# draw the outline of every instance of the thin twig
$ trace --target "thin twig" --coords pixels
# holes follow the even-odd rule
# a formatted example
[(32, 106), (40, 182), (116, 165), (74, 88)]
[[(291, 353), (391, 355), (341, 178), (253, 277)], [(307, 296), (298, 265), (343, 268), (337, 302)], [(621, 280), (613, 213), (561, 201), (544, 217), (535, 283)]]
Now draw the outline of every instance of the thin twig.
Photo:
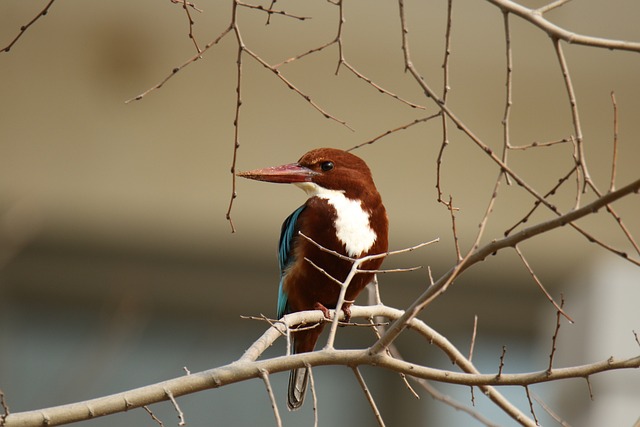
[(310, 96), (304, 93), (281, 73), (279, 69), (269, 64), (261, 57), (251, 50), (245, 47), (243, 52), (245, 52), (259, 63), (276, 75), (287, 87), (295, 92), (303, 98), (309, 104), (326, 118), (341, 124), (353, 132), (355, 130), (349, 126), (346, 121), (340, 119), (319, 106)]
[(472, 361), (475, 344), (476, 337), (477, 333), (478, 321), (478, 317), (476, 314), (474, 317), (474, 321), (472, 334), (470, 346), (468, 359), (470, 362)]
[[(189, 6), (194, 6), (186, 0), (183, 0), (182, 2), (184, 10), (188, 20), (189, 28), (189, 32), (188, 36), (193, 42), (197, 52), (200, 53), (202, 52), (197, 41), (193, 32), (193, 28), (195, 23), (193, 19), (189, 10)], [(201, 11), (194, 7), (195, 10)]]
[(164, 427), (164, 425), (162, 421), (153, 413), (147, 405), (144, 405), (143, 408), (160, 427)]
[(339, 62), (343, 65), (350, 71), (358, 78), (364, 81), (373, 87), (379, 92), (383, 94), (387, 95), (396, 100), (407, 105), (412, 108), (424, 110), (427, 108), (419, 104), (414, 103), (403, 98), (395, 94), (376, 83), (353, 67), (350, 63), (343, 59)]
[(352, 368), (352, 369), (366, 397), (370, 405), (375, 417), (377, 422), (380, 427), (384, 427), (385, 425), (384, 421), (371, 394), (357, 366)]
[[(550, 375), (552, 373), (554, 357), (557, 347), (557, 340), (561, 323), (561, 308), (560, 308), (557, 312), (556, 319), (556, 325), (553, 337), (552, 338), (552, 346), (551, 351), (549, 357), (549, 365), (547, 371)], [(564, 303), (564, 297), (561, 297), (561, 307), (565, 304)]]
[(303, 58), (314, 53), (321, 51), (331, 46), (336, 43), (335, 39), (331, 41), (324, 44), (311, 49), (303, 53), (289, 58), (282, 62), (276, 64), (272, 66), (274, 69), (278, 69), (285, 65)]
[(524, 386), (525, 390), (528, 402), (529, 402), (530, 411), (533, 417), (536, 424), (536, 425), (540, 425), (539, 421), (536, 415), (533, 404), (533, 399), (532, 401), (531, 395), (529, 391), (529, 386)]
[(567, 3), (572, 0), (556, 0), (552, 2), (535, 10), (535, 13), (537, 13), (541, 15), (545, 13), (561, 6)]
[[(452, 0), (448, 0), (447, 5), (444, 57), (442, 66), (443, 72), (443, 86), (441, 102), (443, 104), (447, 103), (447, 98), (451, 88), (450, 83), (449, 63), (451, 52), (451, 40), (452, 18), (453, 7)], [(442, 132), (442, 140), (436, 162), (436, 179), (437, 201), (444, 204), (450, 211), (452, 207), (451, 203), (447, 206), (442, 197), (443, 194), (441, 178), (441, 170), (445, 151), (449, 144), (448, 120), (446, 115), (441, 114)]]
[(173, 406), (177, 413), (179, 422), (178, 423), (179, 426), (183, 426), (186, 424), (184, 416), (184, 414), (181, 409), (176, 400), (171, 390), (165, 387), (164, 391), (167, 398), (172, 402)]
[(501, 356), (500, 357), (499, 370), (497, 376), (497, 378), (500, 378), (502, 376), (502, 372), (504, 367), (504, 364), (506, 353), (507, 348), (506, 345), (503, 345), (502, 348)]
[(441, 111), (431, 115), (423, 118), (416, 119), (409, 123), (386, 131), (371, 139), (350, 148), (345, 151), (352, 151), (359, 148), (363, 146), (372, 144), (379, 140), (396, 132), (400, 131), (405, 130), (417, 124), (425, 122), (442, 115)]
[(50, 8), (55, 1), (56, 0), (50, 0), (44, 8), (30, 21), (26, 24), (21, 27), (19, 32), (15, 38), (6, 46), (0, 51), (1, 52), (9, 52), (13, 46), (25, 33), (28, 29), (30, 27), (38, 20), (43, 17), (46, 16)]
[[(591, 182), (590, 174), (587, 168), (585, 156), (582, 129), (575, 92), (567, 62), (563, 51), (561, 41), (557, 38), (553, 40), (554, 46), (562, 73), (569, 101), (570, 109), (572, 117), (574, 129), (574, 137), (577, 148), (577, 156), (578, 170), (582, 172), (584, 182), (582, 192), (586, 192), (587, 183)], [(580, 207), (576, 204), (576, 208)]]
[(592, 387), (590, 380), (590, 376), (586, 375), (588, 376), (585, 376), (586, 383), (587, 383), (590, 400), (593, 401), (594, 399), (594, 397)]
[(312, 367), (307, 363), (306, 366), (309, 377), (309, 382), (312, 395), (313, 406), (314, 418), (314, 427), (318, 427), (319, 423), (318, 412), (318, 403), (315, 386), (315, 382)]
[[(516, 229), (520, 225), (526, 223), (541, 204), (542, 203), (537, 200), (533, 202), (533, 206), (529, 212), (521, 219), (515, 224), (503, 233), (505, 237), (511, 234), (512, 231)], [(575, 173), (577, 169), (575, 164), (568, 173), (564, 176), (559, 179), (557, 184), (554, 185), (543, 197), (546, 199), (553, 195), (555, 195), (557, 190)]]
[(549, 147), (570, 142), (570, 138), (562, 138), (562, 139), (551, 141), (543, 142), (539, 142), (535, 141), (530, 144), (518, 146), (509, 145), (509, 150), (519, 150), (524, 151), (533, 148), (540, 148)]
[(272, 389), (269, 377), (269, 372), (264, 369), (260, 369), (260, 377), (262, 378), (269, 396), (276, 423), (278, 427), (282, 427), (282, 421), (279, 412), (276, 400), (275, 401), (275, 396)]
[(457, 232), (455, 217), (455, 213), (458, 209), (453, 206), (453, 198), (450, 194), (449, 198), (449, 202), (445, 204), (450, 212), (451, 221), (452, 225), (452, 230), (457, 262), (461, 262), (463, 258), (462, 258), (460, 249), (459, 244), (459, 240)]
[(188, 1), (182, 0), (170, 0), (172, 3), (177, 4), (185, 5), (193, 9), (198, 12), (202, 13), (204, 11), (203, 10), (199, 8), (194, 4)]
[(274, 15), (279, 15), (284, 16), (302, 21), (304, 21), (312, 17), (295, 15), (282, 10), (276, 10), (271, 7), (267, 8), (261, 5), (254, 5), (250, 4), (237, 0), (235, 0), (238, 5), (247, 8), (261, 11), (267, 13), (269, 16)]
[(549, 301), (554, 305), (559, 314), (562, 314), (569, 322), (574, 323), (574, 320), (563, 310), (561, 305), (558, 305), (539, 279), (529, 264), (521, 251), (517, 245), (515, 245), (514, 249), (523, 263), (530, 275)]
[[(403, 373), (399, 373), (400, 376), (404, 383), (406, 387), (415, 398), (419, 400), (420, 396), (418, 394), (408, 381), (407, 376)], [(381, 335), (381, 331), (385, 331), (383, 325), (380, 325), (373, 322), (373, 318), (370, 318), (369, 321), (372, 326), (372, 329), (377, 339), (380, 339)], [(401, 359), (402, 358), (399, 352), (395, 346), (391, 346), (386, 349), (386, 353), (391, 357), (393, 357)]]
[[(512, 98), (513, 84), (513, 60), (512, 55), (510, 24), (509, 19), (510, 15), (509, 12), (503, 10), (503, 15), (505, 39), (506, 61), (506, 79), (505, 108), (502, 122), (503, 128), (503, 145), (502, 160), (506, 165), (507, 163), (508, 152), (511, 147), (510, 138), (510, 115), (513, 102)], [(511, 184), (509, 177), (509, 175), (506, 175), (507, 185)]]
[(612, 90), (611, 94), (611, 98), (613, 109), (613, 152), (612, 167), (610, 183), (609, 190), (610, 192), (615, 190), (616, 169), (618, 154), (618, 113), (616, 100), (614, 92)]
[(186, 67), (200, 59), (202, 59), (202, 55), (211, 48), (219, 43), (227, 34), (233, 30), (233, 24), (230, 24), (227, 28), (220, 33), (217, 38), (209, 43), (199, 52), (184, 62), (179, 66), (172, 69), (171, 73), (158, 83), (136, 96), (125, 101), (125, 105), (135, 101), (142, 100), (145, 96), (154, 91), (163, 87), (165, 83)]
[(551, 410), (551, 409), (542, 399), (535, 395), (536, 394), (531, 393), (533, 398), (534, 398), (539, 405), (562, 427), (570, 427), (570, 425), (558, 415), (558, 414)]

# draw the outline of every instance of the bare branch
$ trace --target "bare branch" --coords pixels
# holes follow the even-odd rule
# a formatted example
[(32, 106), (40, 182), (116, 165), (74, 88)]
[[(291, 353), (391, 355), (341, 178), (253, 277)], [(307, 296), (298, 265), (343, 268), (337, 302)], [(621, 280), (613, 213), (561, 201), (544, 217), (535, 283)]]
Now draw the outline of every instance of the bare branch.
[(502, 373), (504, 366), (504, 362), (506, 354), (507, 347), (504, 345), (502, 346), (502, 350), (500, 358), (499, 368), (497, 376), (499, 379), (502, 375)]
[(261, 11), (266, 13), (270, 16), (274, 14), (284, 16), (302, 21), (309, 19), (312, 17), (295, 15), (282, 10), (276, 10), (271, 7), (267, 8), (261, 5), (254, 5), (246, 3), (236, 0), (236, 3), (240, 6), (247, 8)]
[(184, 415), (174, 396), (172, 391), (168, 388), (164, 388), (164, 393), (165, 391), (166, 396), (171, 402), (178, 415), (178, 420), (179, 420), (178, 424), (179, 426), (183, 426), (187, 423), (185, 423)]
[(533, 402), (531, 395), (529, 391), (529, 386), (524, 386), (525, 390), (528, 402), (529, 402), (530, 411), (533, 417), (536, 424), (536, 425), (540, 425), (534, 409)]
[[(507, 165), (508, 151), (511, 147), (510, 138), (510, 118), (513, 101), (512, 93), (513, 89), (513, 57), (511, 45), (511, 35), (509, 18), (509, 14), (507, 11), (503, 11), (503, 17), (505, 37), (506, 63), (506, 79), (505, 108), (502, 122), (503, 128), (503, 144), (502, 161)], [(506, 177), (509, 186), (511, 183), (507, 174)]]
[(141, 100), (147, 95), (152, 92), (163, 87), (164, 84), (184, 68), (202, 58), (202, 54), (208, 51), (212, 47), (218, 44), (233, 28), (233, 23), (220, 33), (218, 37), (209, 43), (199, 52), (177, 67), (173, 68), (170, 74), (169, 74), (162, 80), (154, 86), (148, 89), (135, 97), (125, 101), (125, 105), (131, 102)]
[(564, 304), (564, 297), (561, 300), (561, 307), (558, 309), (556, 319), (556, 325), (553, 337), (552, 338), (552, 346), (551, 351), (549, 357), (549, 365), (547, 371), (550, 375), (551, 371), (552, 373), (554, 357), (557, 347), (557, 340), (559, 331), (561, 324), (561, 312), (562, 314), (561, 308)]
[(146, 404), (145, 406), (144, 404), (143, 408), (160, 427), (164, 427), (164, 425), (162, 421), (158, 418), (155, 415)]
[[(190, 7), (199, 12), (203, 12), (197, 8), (191, 3), (186, 0), (182, 0), (182, 6), (184, 10), (188, 20), (189, 28), (189, 32), (188, 36), (193, 42), (197, 52), (200, 53), (202, 52), (197, 41), (193, 32), (193, 28), (195, 23), (193, 19), (189, 10), (189, 6)], [(180, 0), (170, 0), (174, 3), (178, 3)]]
[(378, 423), (379, 427), (384, 427), (385, 425), (384, 421), (366, 384), (357, 366), (352, 368), (352, 369), (369, 403)]
[(318, 427), (318, 404), (315, 386), (313, 371), (310, 365), (306, 364), (307, 371), (308, 371), (310, 387), (312, 395), (313, 404), (314, 420), (314, 427)]
[(9, 52), (14, 45), (36, 21), (43, 17), (47, 15), (50, 8), (55, 1), (56, 0), (50, 0), (44, 8), (30, 21), (26, 24), (20, 27), (20, 31), (16, 37), (6, 46), (0, 51), (0, 52)]
[(563, 427), (570, 427), (570, 425), (553, 411), (552, 411), (548, 405), (537, 396), (536, 395), (532, 393), (533, 397), (540, 406), (559, 424)]
[(541, 15), (556, 8), (558, 8), (563, 5), (567, 3), (572, 0), (555, 0), (555, 1), (539, 8), (534, 11), (534, 12), (539, 14)]
[(616, 100), (614, 91), (611, 92), (611, 97), (613, 109), (613, 150), (612, 167), (609, 191), (610, 192), (615, 190), (616, 168), (617, 163), (618, 151), (618, 113)]
[[(412, 319), (438, 296), (443, 293), (456, 278), (469, 267), (483, 260), (488, 256), (506, 247), (512, 247), (523, 241), (534, 237), (540, 234), (568, 224), (594, 212), (603, 207), (629, 194), (640, 192), (640, 178), (622, 188), (613, 192), (608, 193), (591, 203), (581, 208), (555, 218), (524, 229), (517, 233), (492, 242), (468, 254), (461, 262), (457, 264), (440, 278), (408, 307), (402, 317), (394, 322), (383, 336), (371, 349), (375, 352), (380, 352), (394, 340), (406, 327), (408, 321)], [(632, 262), (639, 264), (639, 262), (627, 257)]]
[(549, 147), (570, 142), (570, 138), (562, 138), (562, 139), (551, 141), (543, 142), (539, 142), (535, 141), (530, 144), (518, 146), (510, 146), (509, 149), (512, 150), (519, 150), (524, 151), (533, 148)]
[(478, 321), (478, 317), (476, 314), (474, 317), (474, 322), (472, 335), (470, 347), (469, 352), (468, 360), (471, 362), (473, 357), (473, 353), (475, 345), (475, 341), (477, 333)]
[[(297, 367), (342, 364), (348, 366), (370, 365), (405, 373), (410, 376), (456, 384), (480, 386), (484, 393), (523, 425), (535, 425), (525, 415), (503, 398), (493, 385), (526, 385), (569, 378), (587, 378), (592, 375), (610, 370), (640, 368), (640, 356), (621, 360), (613, 358), (590, 364), (565, 368), (556, 368), (550, 376), (546, 370), (523, 374), (502, 374), (499, 378), (494, 374), (480, 374), (466, 358), (445, 338), (418, 319), (411, 319), (411, 329), (424, 336), (453, 357), (457, 366), (463, 369), (464, 373), (442, 370), (418, 365), (373, 352), (369, 349), (359, 350), (341, 350), (329, 349), (262, 360), (256, 359), (279, 338), (288, 326), (303, 323), (312, 323), (320, 321), (323, 315), (320, 311), (306, 311), (284, 316), (283, 323), (278, 323), (268, 329), (241, 358), (231, 364), (127, 391), (78, 403), (31, 411), (10, 414), (6, 417), (4, 427), (31, 425), (41, 425), (44, 419), (50, 425), (68, 423), (124, 411), (170, 399), (168, 391), (174, 398), (207, 389), (214, 388), (260, 376), (263, 370), (269, 373), (284, 372)], [(402, 311), (383, 306), (359, 307), (355, 305), (352, 309), (352, 317), (383, 316), (396, 319), (401, 318)]]
[(268, 371), (261, 369), (260, 372), (260, 377), (262, 378), (269, 396), (273, 412), (275, 417), (276, 423), (278, 427), (282, 427), (282, 421), (279, 413), (278, 408), (274, 394), (271, 385)]
[(442, 115), (441, 112), (439, 112), (423, 118), (416, 119), (405, 125), (400, 126), (393, 129), (388, 130), (372, 139), (366, 141), (350, 148), (345, 151), (352, 151), (366, 145), (370, 145), (383, 138), (398, 131), (405, 130), (417, 124), (425, 122)]
[(310, 96), (304, 93), (296, 86), (292, 83), (281, 73), (279, 69), (269, 64), (253, 51), (245, 47), (244, 50), (247, 54), (253, 58), (259, 63), (276, 75), (287, 87), (295, 92), (303, 98), (308, 103), (325, 117), (343, 125), (350, 130), (355, 130), (349, 126), (346, 121), (342, 120), (331, 114), (318, 105)]
[(550, 302), (554, 305), (559, 314), (562, 314), (566, 319), (572, 323), (575, 321), (562, 309), (561, 305), (558, 305), (553, 298), (546, 289), (537, 276), (527, 261), (517, 245), (515, 245), (514, 249), (525, 266), (531, 276), (538, 286), (542, 291)]
[[(530, 22), (548, 34), (551, 38), (562, 40), (571, 44), (576, 44), (608, 49), (615, 50), (624, 50), (640, 52), (640, 43), (594, 37), (574, 33), (567, 30), (552, 23), (542, 16), (537, 10), (531, 9), (509, 0), (486, 0), (502, 9), (501, 10), (510, 12)], [(545, 11), (543, 6), (542, 11)]]

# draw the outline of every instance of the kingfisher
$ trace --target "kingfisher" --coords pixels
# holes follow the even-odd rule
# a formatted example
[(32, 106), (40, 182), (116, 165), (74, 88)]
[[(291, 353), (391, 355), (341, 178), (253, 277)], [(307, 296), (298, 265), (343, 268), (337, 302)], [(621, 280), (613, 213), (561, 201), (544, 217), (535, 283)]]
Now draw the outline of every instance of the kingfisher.
[[(341, 286), (312, 264), (315, 264), (341, 283), (345, 280), (352, 266), (351, 262), (324, 251), (313, 243), (351, 258), (357, 258), (388, 252), (388, 217), (380, 195), (376, 188), (369, 167), (362, 159), (348, 152), (332, 148), (319, 148), (307, 152), (295, 163), (238, 173), (242, 177), (262, 181), (294, 184), (308, 195), (307, 201), (286, 218), (281, 228), (278, 250), (280, 273), (277, 306), (277, 318), (287, 314), (307, 310), (321, 310), (328, 319), (330, 309), (336, 309)], [(295, 411), (303, 405), (309, 375), (306, 367), (291, 370), (288, 387), (288, 408)], [(292, 331), (294, 354), (313, 351), (323, 328), (322, 323), (315, 328)], [(342, 309), (348, 322), (350, 316), (350, 307), (360, 292), (372, 281), (374, 273), (357, 273), (348, 285)], [(382, 257), (364, 263), (360, 268), (364, 270), (377, 270), (381, 267)], [(299, 234), (309, 237), (312, 242)]]

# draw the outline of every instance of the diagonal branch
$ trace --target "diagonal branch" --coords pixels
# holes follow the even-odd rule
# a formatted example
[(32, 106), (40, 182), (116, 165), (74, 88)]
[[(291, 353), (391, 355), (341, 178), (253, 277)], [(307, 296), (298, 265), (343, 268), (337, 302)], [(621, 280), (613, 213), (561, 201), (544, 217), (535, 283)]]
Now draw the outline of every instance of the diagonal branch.
[[(492, 242), (470, 253), (459, 263), (452, 268), (439, 279), (408, 307), (402, 317), (394, 322), (380, 340), (371, 348), (371, 352), (382, 352), (388, 345), (394, 341), (407, 326), (409, 321), (434, 300), (438, 296), (443, 293), (456, 278), (471, 266), (483, 260), (488, 256), (507, 247), (513, 247), (522, 241), (527, 240), (540, 234), (571, 223), (596, 211), (615, 201), (628, 195), (640, 191), (640, 178), (618, 190), (607, 194), (591, 203), (568, 213), (522, 230), (514, 234)], [(634, 263), (640, 265), (637, 260), (626, 258)]]
[(50, 8), (55, 0), (50, 0), (44, 8), (30, 21), (26, 25), (21, 26), (20, 31), (16, 37), (6, 46), (0, 50), (0, 52), (9, 52), (14, 45), (36, 21), (45, 16), (46, 16)]

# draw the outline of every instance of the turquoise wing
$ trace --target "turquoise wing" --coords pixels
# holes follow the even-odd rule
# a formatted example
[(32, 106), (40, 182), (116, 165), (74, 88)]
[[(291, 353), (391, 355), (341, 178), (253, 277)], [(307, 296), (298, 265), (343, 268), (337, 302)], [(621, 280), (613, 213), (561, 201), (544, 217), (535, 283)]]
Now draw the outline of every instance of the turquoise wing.
[(298, 227), (297, 222), (300, 215), (306, 206), (304, 205), (294, 211), (290, 216), (286, 218), (282, 225), (278, 250), (278, 258), (280, 270), (280, 279), (278, 292), (277, 311), (277, 317), (280, 318), (284, 315), (290, 312), (287, 295), (283, 287), (283, 283), (289, 267), (295, 260), (293, 256), (292, 249), (294, 241), (298, 238)]

